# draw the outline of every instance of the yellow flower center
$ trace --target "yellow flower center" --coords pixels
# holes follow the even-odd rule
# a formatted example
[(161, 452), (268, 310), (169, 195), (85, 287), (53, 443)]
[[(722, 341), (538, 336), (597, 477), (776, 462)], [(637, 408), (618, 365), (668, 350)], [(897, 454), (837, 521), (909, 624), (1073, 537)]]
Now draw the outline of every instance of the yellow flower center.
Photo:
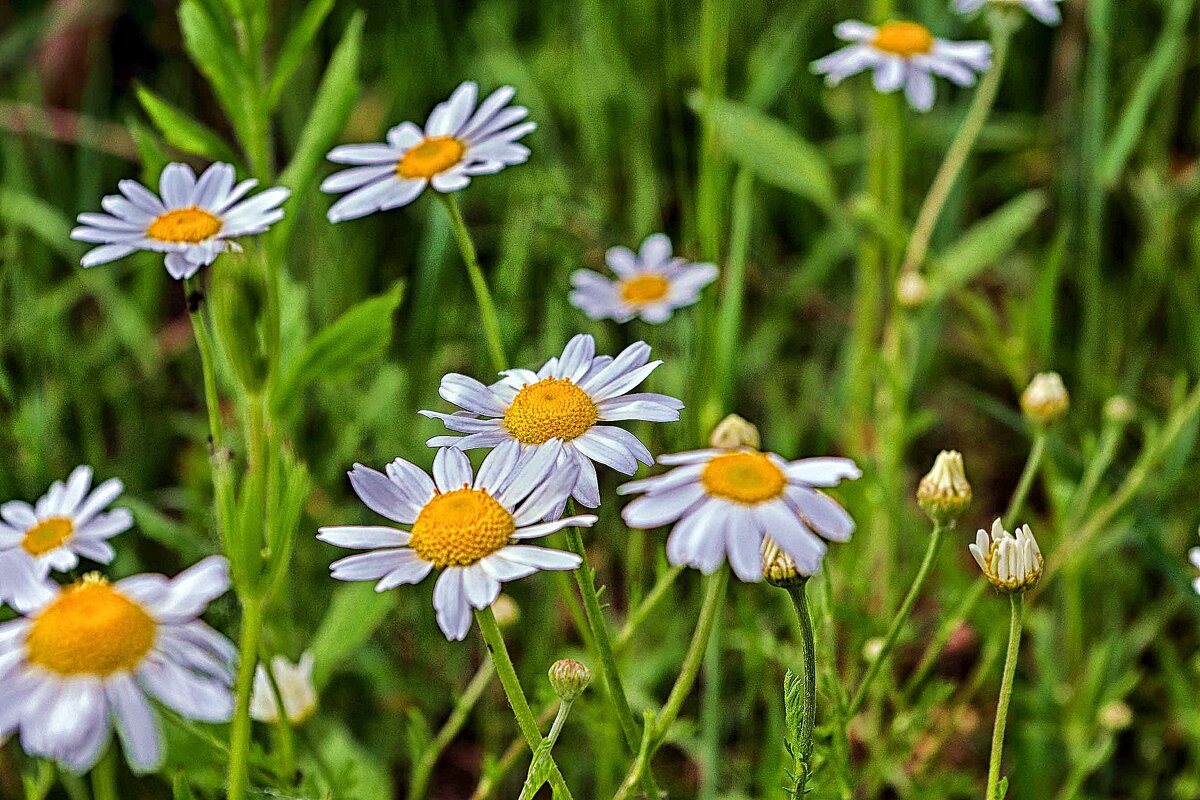
[(170, 210), (156, 217), (150, 224), (146, 232), (147, 237), (164, 242), (196, 244), (206, 240), (219, 233), (222, 227), (222, 222), (217, 216), (206, 210), (194, 206), (185, 208)]
[(407, 151), (397, 164), (396, 171), (399, 176), (406, 179), (428, 179), (458, 164), (462, 159), (466, 151), (466, 144), (452, 136), (428, 137)]
[(59, 548), (73, 533), (73, 524), (71, 519), (64, 517), (52, 517), (40, 521), (26, 532), (21, 544), (24, 550), (31, 556), (39, 556)]
[(513, 516), (486, 491), (468, 488), (464, 488), (436, 495), (424, 506), (412, 527), (410, 545), (417, 555), (439, 568), (471, 565), (507, 545), (516, 528)]
[(647, 273), (632, 277), (623, 281), (620, 288), (621, 297), (626, 302), (632, 305), (642, 305), (652, 303), (663, 299), (668, 293), (670, 285), (666, 278), (652, 273)]
[(598, 420), (598, 411), (588, 394), (568, 379), (546, 378), (534, 384), (527, 385), (519, 391), (506, 411), (503, 422), (504, 426), (521, 444), (540, 445), (552, 438), (571, 440), (585, 433)]
[(79, 582), (68, 587), (33, 620), (27, 639), (27, 661), (62, 676), (87, 675), (104, 676), (135, 669), (150, 651), (155, 641), (157, 624), (141, 606), (117, 591), (104, 578), (90, 574)]
[(705, 466), (701, 474), (701, 480), (710, 495), (727, 499), (744, 504), (757, 504), (780, 497), (787, 483), (784, 473), (765, 454), (757, 452), (736, 452), (716, 456)]
[(876, 36), (872, 43), (876, 49), (906, 58), (931, 52), (934, 45), (934, 38), (928, 29), (916, 23), (904, 21), (890, 21), (879, 26)]

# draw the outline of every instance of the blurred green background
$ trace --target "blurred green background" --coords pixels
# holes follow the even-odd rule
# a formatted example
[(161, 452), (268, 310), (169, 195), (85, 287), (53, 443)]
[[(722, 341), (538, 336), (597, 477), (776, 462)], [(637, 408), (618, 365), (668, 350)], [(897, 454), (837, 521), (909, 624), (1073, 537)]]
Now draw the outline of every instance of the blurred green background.
[[(355, 460), (379, 467), (399, 454), (427, 465), (439, 424), (414, 412), (446, 408), (435, 392), (443, 372), (489, 376), (475, 306), (441, 205), (431, 200), (336, 227), (325, 222), (323, 153), (335, 142), (377, 141), (390, 125), (423, 117), (462, 80), (512, 85), (537, 122), (529, 164), (475, 181), (461, 198), (496, 296), (513, 366), (537, 367), (577, 331), (594, 333), (604, 353), (644, 338), (665, 363), (647, 385), (689, 403), (680, 424), (635, 427), (654, 453), (700, 446), (720, 413), (735, 410), (761, 426), (765, 445), (787, 457), (835, 453), (857, 457), (868, 475), (840, 494), (861, 524), (852, 543), (832, 548), (820, 646), (852, 691), (867, 640), (882, 634), (920, 559), (929, 530), (911, 498), (915, 482), (942, 447), (963, 450), (977, 500), (942, 554), (893, 661), (851, 732), (856, 798), (979, 797), (1007, 623), (1003, 601), (989, 593), (951, 637), (930, 678), (902, 692), (928, 640), (976, 576), (965, 543), (1006, 506), (1031, 442), (1015, 400), (1034, 371), (1058, 369), (1072, 392), (1072, 413), (1056, 428), (1026, 516), (1049, 556), (1114, 496), (1122, 502), (1031, 606), (1007, 749), (1014, 798), (1200, 798), (1200, 606), (1183, 553), (1197, 541), (1195, 413), (1172, 416), (1200, 372), (1200, 80), (1194, 0), (1066, 0), (1060, 29), (1027, 22), (1018, 34), (995, 112), (936, 232), (927, 274), (934, 296), (919, 310), (896, 309), (890, 270), (864, 271), (863, 248), (896, 251), (971, 97), (941, 81), (933, 113), (894, 112), (882, 137), (868, 138), (869, 78), (828, 91), (807, 65), (834, 48), (833, 24), (873, 12), (861, 3), (634, 0), (431, 2), (271, 2), (265, 64), (278, 65), (288, 33), (316, 22), (314, 37), (291, 58), (272, 119), (270, 169), (292, 184), (283, 300), (285, 359), (345, 311), (377, 295), (368, 341), (295, 395), (286, 412), (291, 442), (314, 476), (291, 579), (266, 633), (272, 653), (316, 649), (323, 710), (307, 728), (346, 798), (403, 797), (412, 768), (482, 660), (478, 639), (447, 644), (432, 620), (429, 582), (379, 597), (327, 578), (336, 551), (311, 538), (319, 524), (368, 521), (343, 475)], [(68, 230), (125, 176), (155, 182), (166, 160), (245, 159), (212, 77), (219, 50), (183, 34), (176, 2), (7, 0), (0, 10), (0, 496), (32, 500), (79, 462), (124, 481), (138, 527), (121, 537), (112, 574), (176, 570), (219, 548), (213, 529), (200, 372), (181, 289), (150, 254), (84, 272)], [(789, 761), (782, 747), (782, 674), (798, 657), (785, 594), (765, 586), (735, 586), (699, 685), (655, 765), (671, 797), (782, 797)], [(720, 288), (663, 326), (592, 324), (566, 302), (571, 270), (603, 267), (603, 250), (663, 230), (689, 258), (745, 263), (745, 303), (728, 376), (717, 368), (712, 338)], [(601, 475), (605, 502), (588, 542), (614, 623), (621, 624), (665, 569), (662, 532), (629, 532), (620, 522), (615, 475)], [(634, 708), (662, 703), (694, 626), (699, 576), (685, 573), (633, 638), (621, 657)], [(528, 693), (548, 702), (545, 668), (558, 657), (585, 655), (550, 574), (509, 587), (523, 613), (507, 634)], [(554, 753), (578, 797), (609, 797), (626, 769), (621, 737), (596, 686), (577, 706)], [(493, 684), (438, 762), (431, 797), (466, 798), (516, 733), (502, 694)], [(224, 761), (206, 732), (169, 723), (171, 762), (200, 797), (217, 794)], [(983, 24), (954, 15), (944, 0), (909, 0), (896, 10), (948, 38), (986, 38)], [(863, 165), (877, 147), (887, 147), (903, 180), (895, 215), (868, 194)], [(899, 380), (881, 358), (885, 321), (901, 319), (910, 331)], [(0, 751), (0, 798), (19, 798), (25, 759), (12, 741)], [(128, 797), (170, 797), (169, 782), (123, 776)], [(307, 759), (305, 783), (268, 796), (322, 797), (328, 788)], [(1135, 402), (1132, 420), (1105, 420), (1105, 402), (1118, 393)], [(232, 633), (237, 609), (228, 596), (214, 607), (212, 622)], [(817, 772), (813, 797), (839, 797), (829, 769)], [(497, 795), (516, 797), (526, 763), (523, 755)], [(905, 401), (897, 414), (875, 402), (898, 384)], [(1088, 495), (1078, 492), (1088, 467), (1103, 461)], [(185, 3), (185, 19), (218, 0)], [(1127, 473), (1143, 478), (1122, 498)]]

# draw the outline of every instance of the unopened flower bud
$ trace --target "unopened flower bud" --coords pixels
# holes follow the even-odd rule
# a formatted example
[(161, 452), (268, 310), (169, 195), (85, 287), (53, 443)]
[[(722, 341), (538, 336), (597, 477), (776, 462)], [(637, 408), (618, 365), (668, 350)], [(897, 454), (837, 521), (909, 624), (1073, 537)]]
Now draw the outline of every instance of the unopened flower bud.
[(990, 534), (982, 529), (978, 530), (976, 542), (969, 545), (969, 549), (986, 577), (996, 588), (1008, 593), (1021, 593), (1033, 588), (1042, 575), (1043, 556), (1027, 524), (1017, 528), (1015, 535), (1005, 530), (999, 518), (994, 521)]
[(757, 450), (761, 443), (759, 432), (756, 426), (736, 414), (729, 414), (714, 429), (711, 435), (710, 440), (712, 447), (726, 449), (751, 448)]
[(773, 538), (768, 535), (763, 538), (761, 548), (764, 578), (769, 584), (781, 588), (788, 588), (803, 585), (808, 576), (801, 574), (793, 558), (779, 547)]
[(491, 607), (497, 623), (502, 628), (510, 627), (520, 620), (520, 610), (519, 606), (513, 598), (506, 594), (500, 594), (494, 602)]
[(1069, 406), (1069, 395), (1060, 375), (1054, 371), (1036, 374), (1021, 396), (1020, 401), (1021, 408), (1028, 419), (1036, 424), (1047, 425), (1061, 418), (1066, 412)]
[(1132, 401), (1128, 398), (1122, 395), (1115, 395), (1107, 400), (1104, 406), (1103, 412), (1106, 420), (1115, 424), (1123, 424), (1129, 422), (1132, 418), (1135, 411), (1135, 407)]
[(885, 640), (881, 637), (873, 637), (864, 643), (862, 651), (862, 656), (865, 662), (872, 663), (878, 660), (882, 652)]
[(932, 468), (919, 482), (917, 496), (919, 505), (933, 521), (952, 525), (969, 505), (973, 495), (972, 489), (966, 477), (962, 455), (957, 451), (942, 451), (938, 455)]
[(1102, 726), (1110, 731), (1116, 732), (1127, 728), (1133, 723), (1133, 712), (1129, 705), (1121, 701), (1112, 701), (1102, 706), (1098, 714), (1098, 720)]
[[(299, 663), (294, 665), (281, 655), (271, 659), (270, 668), (289, 722), (295, 726), (308, 719), (317, 710), (318, 698), (313, 682), (314, 654), (307, 650), (301, 657)], [(263, 664), (257, 666), (253, 687), (250, 712), (255, 720), (271, 723), (279, 722), (280, 717), (276, 695)]]
[(912, 310), (922, 307), (928, 300), (930, 295), (930, 288), (927, 280), (919, 272), (904, 272), (900, 277), (896, 286), (896, 298), (901, 307)]
[(591, 674), (587, 667), (581, 663), (572, 659), (562, 659), (553, 663), (548, 672), (549, 681), (556, 695), (564, 702), (571, 702), (577, 698), (591, 682)]

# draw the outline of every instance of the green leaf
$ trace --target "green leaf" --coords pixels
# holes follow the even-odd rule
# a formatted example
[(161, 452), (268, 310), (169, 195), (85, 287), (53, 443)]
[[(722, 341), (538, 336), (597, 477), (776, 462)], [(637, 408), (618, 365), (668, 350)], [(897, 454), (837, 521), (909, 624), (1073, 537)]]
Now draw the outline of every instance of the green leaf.
[(361, 368), (382, 358), (390, 344), (392, 332), (392, 316), (402, 297), (403, 283), (398, 283), (385, 294), (360, 302), (311, 339), (281, 378), (273, 394), (276, 413), (282, 416), (293, 412), (300, 397), (308, 385), (319, 380), (329, 382), (346, 379), (356, 374)]
[(553, 762), (550, 757), (552, 745), (549, 739), (543, 739), (536, 748), (521, 792), (518, 800), (531, 800), (541, 788), (549, 779)]
[(213, 161), (237, 162), (235, 154), (226, 142), (216, 133), (144, 86), (137, 86), (135, 90), (139, 101), (149, 117), (151, 122), (168, 143), (185, 152), (203, 157)]
[(1012, 200), (970, 228), (930, 264), (930, 276), (932, 292), (936, 298), (961, 288), (980, 272), (998, 262), (1014, 249), (1018, 241), (1034, 224), (1047, 205), (1043, 191), (1032, 190)]
[(173, 800), (193, 800), (194, 796), (188, 783), (184, 772), (180, 770), (175, 775), (172, 782)]
[(803, 715), (803, 682), (800, 676), (788, 669), (785, 674), (784, 681), (785, 731), (786, 742), (790, 753), (795, 754), (799, 752), (799, 745), (798, 736)]
[(710, 113), (719, 146), (739, 164), (751, 170), (762, 181), (812, 201), (832, 216), (842, 216), (832, 169), (820, 149), (784, 124), (744, 104), (719, 98), (708, 99), (697, 93), (693, 93), (688, 104), (699, 114)]
[(130, 115), (126, 122), (126, 126), (134, 141), (141, 163), (143, 174), (157, 176), (167, 164), (173, 160), (158, 136), (134, 116)]
[(353, 16), (332, 56), (320, 83), (313, 104), (291, 160), (280, 176), (280, 184), (293, 190), (286, 215), (275, 226), (273, 234), (280, 242), (285, 242), (296, 220), (295, 208), (302, 193), (312, 182), (314, 174), (324, 155), (340, 133), (351, 111), (360, 89), (358, 76), (362, 34), (365, 16), (361, 11)]
[(999, 780), (995, 789), (995, 794), (993, 800), (1004, 800), (1007, 794), (1008, 786), (1008, 779), (1006, 775)]
[(246, 100), (251, 90), (249, 73), (236, 45), (236, 37), (224, 21), (213, 16), (209, 9), (194, 0), (185, 0), (180, 4), (178, 15), (185, 48), (192, 62), (209, 83), (226, 115), (244, 142), (248, 128), (246, 116), (249, 112)]
[(299, 19), (291, 29), (279, 52), (268, 93), (268, 105), (271, 110), (275, 110), (289, 80), (301, 63), (309, 46), (333, 7), (335, 0), (311, 0)]

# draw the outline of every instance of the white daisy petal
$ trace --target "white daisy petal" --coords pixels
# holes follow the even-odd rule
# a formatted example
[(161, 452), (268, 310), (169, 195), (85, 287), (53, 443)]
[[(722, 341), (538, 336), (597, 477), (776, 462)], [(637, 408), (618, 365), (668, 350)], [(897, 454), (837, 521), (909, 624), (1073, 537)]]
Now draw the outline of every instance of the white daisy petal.
[(407, 545), (411, 537), (408, 532), (392, 528), (377, 526), (327, 526), (319, 529), (317, 539), (335, 546), (352, 549), (392, 548)]
[(159, 769), (165, 756), (164, 743), (156, 720), (147, 700), (130, 675), (121, 674), (114, 677), (105, 684), (104, 692), (112, 711), (113, 720), (130, 766), (137, 772), (150, 772)]
[(471, 611), (463, 586), (463, 569), (452, 567), (444, 570), (436, 582), (433, 595), (433, 603), (438, 624), (448, 640), (457, 641), (464, 639), (470, 627), (471, 619)]
[(436, 454), (433, 465), (433, 473), (435, 482), (440, 492), (444, 493), (471, 486), (474, 478), (470, 462), (464, 452), (455, 448), (442, 448)]

